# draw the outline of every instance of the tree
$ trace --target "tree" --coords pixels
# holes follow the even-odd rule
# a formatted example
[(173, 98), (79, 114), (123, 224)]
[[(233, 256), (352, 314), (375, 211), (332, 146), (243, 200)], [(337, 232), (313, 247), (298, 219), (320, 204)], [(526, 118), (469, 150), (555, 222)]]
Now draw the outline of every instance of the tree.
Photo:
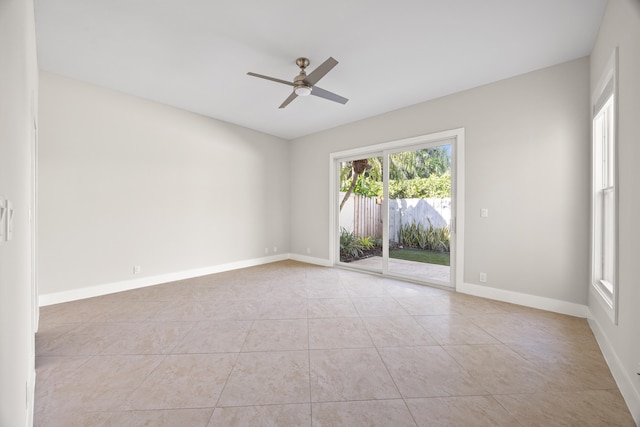
[[(415, 180), (419, 181), (434, 176), (434, 178), (449, 174), (451, 166), (450, 161), (450, 146), (441, 146), (437, 147), (415, 150), (410, 150), (389, 154), (389, 178), (391, 186), (395, 183), (395, 187), (408, 185), (421, 186), (425, 184), (406, 182)], [(383, 174), (383, 162), (382, 157), (371, 157), (371, 158), (355, 160), (350, 162), (343, 162), (340, 171), (340, 179), (341, 187), (352, 179), (340, 204), (340, 212), (352, 193), (363, 194), (371, 197), (371, 190), (381, 186)]]
[(359, 177), (366, 171), (369, 166), (368, 159), (361, 159), (359, 160), (355, 160), (351, 162), (351, 167), (352, 171), (351, 178), (352, 178), (350, 187), (348, 189), (340, 205), (340, 212), (344, 205), (352, 193), (357, 183)]
[(447, 146), (408, 151), (391, 154), (389, 158), (389, 164), (390, 170), (389, 176), (390, 180), (408, 180), (418, 178), (427, 178), (432, 175), (442, 175), (450, 171), (450, 156)]

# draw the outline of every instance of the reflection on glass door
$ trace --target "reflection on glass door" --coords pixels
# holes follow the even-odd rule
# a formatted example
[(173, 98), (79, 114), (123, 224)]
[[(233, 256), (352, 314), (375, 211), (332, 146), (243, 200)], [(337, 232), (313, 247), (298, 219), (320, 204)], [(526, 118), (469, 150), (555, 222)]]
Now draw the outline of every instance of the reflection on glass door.
[(382, 196), (383, 190), (382, 156), (339, 161), (340, 178), (339, 183), (340, 188), (338, 204), (339, 208), (339, 228), (340, 262), (348, 263), (353, 267), (382, 272), (383, 268), (382, 256), (383, 242)]
[(451, 181), (451, 145), (450, 144), (390, 153), (388, 159), (389, 176), (388, 195), (388, 274), (409, 277), (429, 282), (450, 285), (451, 277), (451, 220), (452, 216)]

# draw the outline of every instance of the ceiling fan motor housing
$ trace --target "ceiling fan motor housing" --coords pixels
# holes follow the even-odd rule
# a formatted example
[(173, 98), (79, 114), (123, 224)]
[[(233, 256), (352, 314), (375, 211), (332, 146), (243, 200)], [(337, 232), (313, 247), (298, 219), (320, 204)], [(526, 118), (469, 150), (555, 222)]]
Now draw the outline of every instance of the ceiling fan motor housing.
[(312, 86), (305, 82), (304, 80), (307, 76), (303, 69), (298, 76), (294, 77), (294, 90), (297, 94), (302, 96), (310, 94), (312, 90)]

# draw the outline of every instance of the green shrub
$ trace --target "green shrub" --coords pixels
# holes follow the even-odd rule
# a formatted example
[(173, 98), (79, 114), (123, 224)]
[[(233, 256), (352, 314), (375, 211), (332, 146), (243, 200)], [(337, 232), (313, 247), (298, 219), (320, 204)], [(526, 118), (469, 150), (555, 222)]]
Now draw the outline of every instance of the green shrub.
[(451, 235), (450, 231), (448, 227), (443, 227), (435, 230), (438, 234), (437, 238), (438, 244), (435, 250), (446, 252), (450, 252), (450, 243)]
[[(446, 198), (451, 197), (451, 176), (447, 174), (445, 175), (432, 175), (428, 178), (418, 178), (407, 180), (389, 180), (389, 198), (394, 199), (421, 198)], [(367, 197), (383, 197), (383, 191), (382, 183), (361, 175), (358, 180), (354, 189), (354, 194), (358, 194)], [(351, 184), (351, 179), (341, 182), (341, 191), (346, 192)]]
[(447, 226), (440, 228), (435, 228), (429, 219), (429, 226), (425, 227), (422, 223), (418, 223), (415, 221), (410, 224), (403, 224), (400, 228), (400, 240), (404, 247), (444, 252), (450, 252), (450, 231)]
[(374, 248), (375, 244), (374, 239), (370, 236), (366, 236), (368, 237), (363, 237), (359, 238), (359, 243), (363, 250), (370, 250)]
[(340, 253), (341, 259), (346, 258), (358, 258), (363, 255), (364, 246), (362, 246), (361, 239), (356, 236), (354, 232), (350, 232), (344, 228), (341, 228), (340, 235)]
[(389, 198), (394, 199), (423, 198), (446, 198), (451, 197), (451, 175), (433, 175), (428, 178), (417, 178), (409, 180), (399, 180), (401, 181), (391, 180), (389, 183)]
[(417, 234), (417, 227), (415, 222), (410, 225), (408, 224), (403, 224), (400, 229), (400, 241), (403, 246), (410, 247), (418, 247), (416, 236)]
[[(382, 182), (376, 181), (369, 177), (365, 177), (362, 175), (360, 175), (353, 190), (353, 194), (357, 194), (366, 197), (382, 197), (383, 189)], [(351, 179), (347, 179), (341, 183), (340, 191), (344, 192), (348, 191), (352, 181)]]

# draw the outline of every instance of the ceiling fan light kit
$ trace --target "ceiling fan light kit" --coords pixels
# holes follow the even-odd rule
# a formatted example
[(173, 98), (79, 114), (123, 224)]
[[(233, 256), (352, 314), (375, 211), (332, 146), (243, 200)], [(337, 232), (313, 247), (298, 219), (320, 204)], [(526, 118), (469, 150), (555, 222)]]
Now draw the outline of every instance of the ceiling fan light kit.
[(261, 78), (283, 84), (293, 86), (293, 91), (285, 101), (281, 104), (279, 108), (284, 108), (298, 96), (304, 96), (313, 95), (339, 103), (344, 104), (348, 101), (348, 99), (336, 94), (318, 87), (314, 85), (334, 67), (339, 63), (332, 57), (329, 58), (307, 76), (305, 69), (309, 66), (310, 62), (307, 58), (302, 57), (296, 59), (296, 64), (300, 69), (300, 73), (296, 76), (292, 82), (263, 75), (251, 72), (246, 73), (251, 76)]
[(312, 92), (312, 87), (304, 85), (302, 85), (295, 88), (294, 91), (298, 96), (307, 96), (311, 94)]

